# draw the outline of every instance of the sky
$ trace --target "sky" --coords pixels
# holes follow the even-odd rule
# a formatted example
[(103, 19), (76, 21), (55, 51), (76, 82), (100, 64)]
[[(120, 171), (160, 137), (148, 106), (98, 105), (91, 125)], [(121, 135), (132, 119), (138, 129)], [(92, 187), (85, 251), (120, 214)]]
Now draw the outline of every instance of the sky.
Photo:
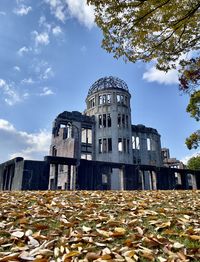
[(188, 150), (184, 142), (186, 137), (199, 128), (199, 124), (186, 113), (186, 107), (189, 101), (189, 95), (181, 94), (178, 88), (178, 78), (177, 71), (173, 70), (167, 73), (156, 70), (153, 63), (145, 64), (141, 62), (134, 63), (125, 63), (122, 58), (117, 60), (101, 48), (102, 33), (95, 24), (93, 8), (87, 6), (86, 0), (0, 0), (0, 163), (20, 155), (26, 159), (34, 159), (43, 160), (44, 155), (48, 155), (51, 141), (51, 135), (52, 123), (58, 114), (64, 111), (78, 111), (83, 112), (86, 107), (85, 100), (89, 88), (99, 78), (107, 76), (115, 76), (124, 80), (127, 84), (131, 94), (132, 124), (140, 124), (157, 129), (161, 137), (161, 145), (170, 149), (170, 155), (184, 162), (192, 156), (197, 154), (200, 150)]

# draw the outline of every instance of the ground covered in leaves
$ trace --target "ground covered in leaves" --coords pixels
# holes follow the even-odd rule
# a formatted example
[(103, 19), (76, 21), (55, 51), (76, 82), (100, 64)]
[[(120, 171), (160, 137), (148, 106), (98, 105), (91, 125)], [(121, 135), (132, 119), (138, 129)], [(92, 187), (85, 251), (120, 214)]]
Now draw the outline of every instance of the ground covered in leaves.
[(34, 261), (38, 262), (53, 261), (130, 261), (200, 261), (200, 191), (101, 191), (49, 191), (29, 192), (0, 192), (0, 261)]

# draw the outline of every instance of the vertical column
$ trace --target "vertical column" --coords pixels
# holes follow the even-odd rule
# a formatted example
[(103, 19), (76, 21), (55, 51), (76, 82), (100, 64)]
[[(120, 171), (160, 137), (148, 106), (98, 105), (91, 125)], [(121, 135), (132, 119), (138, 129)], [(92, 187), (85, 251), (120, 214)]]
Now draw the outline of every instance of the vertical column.
[(54, 190), (57, 190), (58, 182), (58, 164), (55, 164), (54, 166), (55, 170), (54, 175)]
[(196, 189), (195, 190), (197, 189), (197, 185), (196, 176), (195, 174), (191, 174), (191, 179), (192, 189)]
[(153, 190), (157, 190), (157, 182), (156, 173), (153, 171), (151, 171), (151, 175), (152, 187)]

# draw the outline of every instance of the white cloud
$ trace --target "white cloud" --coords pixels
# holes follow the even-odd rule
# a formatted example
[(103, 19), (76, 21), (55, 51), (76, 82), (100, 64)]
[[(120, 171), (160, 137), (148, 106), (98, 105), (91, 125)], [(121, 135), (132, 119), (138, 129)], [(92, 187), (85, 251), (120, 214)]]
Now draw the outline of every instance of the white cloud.
[(50, 88), (46, 87), (44, 87), (42, 91), (39, 95), (42, 96), (47, 96), (55, 94), (54, 93)]
[(50, 5), (51, 12), (54, 14), (57, 19), (63, 22), (66, 20), (65, 4), (64, 4), (63, 0), (44, 0), (46, 3)]
[(51, 133), (46, 130), (42, 130), (36, 133), (29, 133), (22, 131), (17, 130), (10, 122), (4, 119), (0, 119), (0, 138), (1, 150), (2, 148), (0, 155), (0, 162), (19, 156), (23, 157), (26, 159), (43, 159), (43, 156), (48, 154), (50, 143), (51, 137)]
[(155, 68), (157, 67), (153, 66), (152, 65), (143, 75), (143, 79), (148, 81), (149, 82), (158, 82), (160, 84), (177, 84), (178, 82), (178, 74), (177, 70), (173, 69), (169, 71), (166, 73)]
[(55, 15), (56, 18), (64, 23), (69, 16), (75, 18), (82, 24), (91, 29), (94, 25), (94, 11), (92, 6), (88, 6), (86, 0), (44, 0), (46, 3), (50, 5), (51, 12)]
[(22, 80), (21, 83), (22, 84), (34, 84), (34, 82), (32, 78), (26, 78)]
[(13, 69), (18, 72), (22, 71), (21, 70), (19, 66), (14, 66)]
[(62, 34), (62, 28), (61, 30), (60, 26), (55, 26), (52, 30), (53, 35), (57, 36), (61, 34)]
[(42, 78), (40, 79), (42, 79), (46, 80), (54, 76), (54, 73), (51, 67), (47, 67), (49, 68), (46, 68), (44, 72), (43, 71), (43, 75), (42, 73), (40, 77)]
[(94, 10), (92, 6), (88, 6), (86, 0), (66, 0), (67, 6), (68, 4), (68, 9), (71, 16), (77, 18), (80, 23), (85, 25), (86, 27), (91, 28), (94, 26)]
[(181, 60), (187, 60), (196, 55), (194, 51), (190, 51), (190, 52), (186, 54), (182, 54), (178, 60), (176, 61), (175, 62), (176, 69), (172, 69), (167, 72), (167, 73), (163, 71), (156, 69), (155, 63), (156, 65), (156, 58), (154, 61), (152, 66), (147, 68), (147, 70), (143, 75), (143, 79), (147, 80), (149, 82), (157, 82), (160, 84), (164, 84), (168, 85), (171, 84), (175, 84), (179, 83), (178, 77), (179, 79), (178, 70), (180, 67), (179, 63), (180, 63)]
[(0, 80), (0, 92), (2, 89), (2, 92), (4, 96), (4, 100), (8, 105), (12, 106), (17, 103), (21, 101), (21, 98), (17, 91), (15, 89), (12, 83), (7, 83), (5, 80), (1, 79)]
[(51, 66), (48, 62), (44, 60), (34, 59), (32, 65), (31, 64), (31, 69), (33, 70), (35, 74), (35, 78), (37, 78), (39, 82), (40, 81), (42, 80), (43, 81), (47, 80), (52, 77), (54, 76), (54, 72)]
[(52, 25), (46, 21), (46, 18), (43, 14), (39, 19), (39, 26), (44, 28), (46, 32), (50, 33), (49, 32), (51, 31)]
[(15, 129), (13, 125), (6, 120), (2, 119), (0, 119), (0, 130), (10, 131), (14, 131)]
[(190, 155), (185, 156), (184, 158), (179, 161), (183, 162), (186, 166), (188, 161), (188, 160), (193, 157), (200, 156), (200, 151), (195, 153), (194, 153)]
[(37, 33), (39, 32), (36, 31), (32, 32), (32, 33), (34, 37), (35, 43), (36, 46), (41, 45), (48, 45), (49, 43), (49, 36), (47, 32)]
[(26, 6), (22, 4), (23, 5), (21, 5), (17, 8), (12, 11), (17, 15), (22, 16), (23, 16), (28, 14), (32, 9), (32, 7), (30, 6)]
[(30, 50), (28, 47), (24, 46), (17, 51), (18, 55), (23, 56), (24, 54), (29, 52)]

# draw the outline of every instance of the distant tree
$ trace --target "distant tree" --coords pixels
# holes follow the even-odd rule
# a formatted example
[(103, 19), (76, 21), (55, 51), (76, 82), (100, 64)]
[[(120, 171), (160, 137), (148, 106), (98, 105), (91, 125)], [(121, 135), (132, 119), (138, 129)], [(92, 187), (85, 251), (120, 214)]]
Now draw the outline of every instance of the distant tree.
[[(182, 90), (185, 92), (190, 94), (190, 100), (186, 110), (190, 115), (192, 117), (197, 121), (199, 121), (200, 119), (200, 92), (199, 88), (200, 82), (200, 58), (194, 58), (187, 61), (181, 61), (181, 68), (182, 74), (180, 78), (179, 77), (180, 85), (179, 83), (180, 90)], [(191, 134), (186, 140), (186, 144), (189, 149), (195, 148), (193, 149), (195, 149), (200, 146), (200, 130), (197, 130), (197, 131)]]
[[(200, 92), (199, 88), (200, 80), (200, 59), (198, 54), (200, 47), (200, 0), (109, 0), (87, 0), (89, 4), (94, 5), (96, 23), (99, 26), (103, 33), (102, 47), (111, 53), (113, 53), (115, 58), (123, 57), (126, 61), (135, 62), (140, 60), (145, 62), (156, 61), (157, 68), (166, 72), (170, 69), (180, 67), (179, 71), (180, 75), (180, 89), (191, 96), (187, 110), (198, 122), (200, 109)], [(188, 138), (190, 142), (186, 141), (188, 148), (196, 148), (200, 140), (200, 131), (198, 130)], [(193, 50), (193, 59), (182, 59), (184, 54), (185, 58), (190, 51), (190, 57)]]
[(198, 155), (198, 156), (190, 158), (187, 164), (187, 168), (189, 169), (200, 170), (200, 155)]

